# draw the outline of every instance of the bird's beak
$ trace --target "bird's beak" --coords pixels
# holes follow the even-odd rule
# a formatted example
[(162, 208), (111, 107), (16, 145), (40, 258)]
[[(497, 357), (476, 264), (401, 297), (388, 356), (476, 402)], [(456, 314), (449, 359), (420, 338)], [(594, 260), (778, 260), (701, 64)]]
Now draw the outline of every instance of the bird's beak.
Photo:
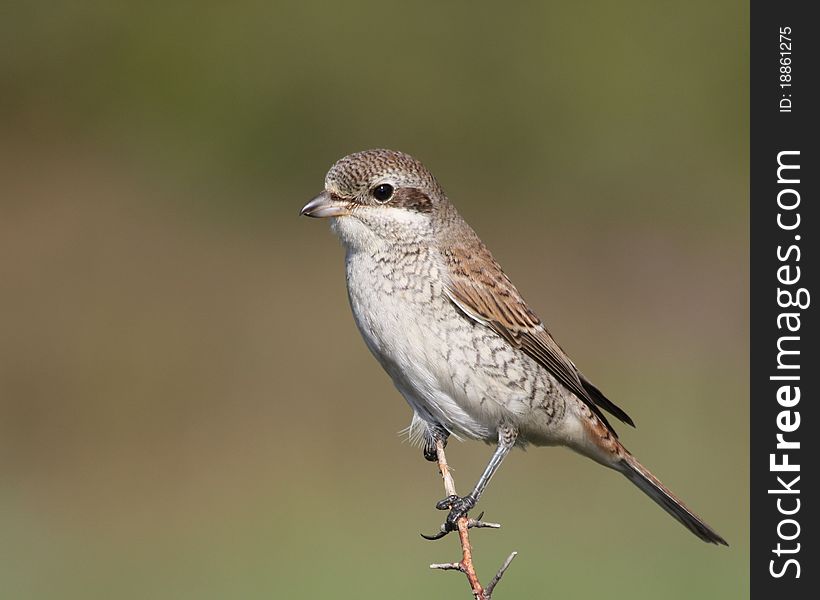
[(317, 218), (339, 217), (349, 215), (350, 211), (346, 202), (334, 199), (326, 190), (315, 197), (302, 208), (300, 212), (300, 216), (307, 216)]

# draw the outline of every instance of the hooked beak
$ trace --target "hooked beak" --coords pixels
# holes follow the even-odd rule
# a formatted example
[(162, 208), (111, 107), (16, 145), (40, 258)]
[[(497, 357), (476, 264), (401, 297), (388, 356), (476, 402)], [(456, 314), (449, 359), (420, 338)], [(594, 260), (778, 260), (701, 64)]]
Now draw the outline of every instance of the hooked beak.
[(339, 217), (351, 214), (347, 203), (333, 198), (326, 190), (315, 197), (302, 208), (299, 215), (317, 218)]

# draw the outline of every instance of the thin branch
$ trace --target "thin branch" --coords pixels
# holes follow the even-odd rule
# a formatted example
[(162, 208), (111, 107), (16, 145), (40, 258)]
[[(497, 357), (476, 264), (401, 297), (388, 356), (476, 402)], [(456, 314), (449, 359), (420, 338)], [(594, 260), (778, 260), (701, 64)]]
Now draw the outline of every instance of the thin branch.
[(461, 563), (435, 563), (430, 565), (430, 569), (449, 570), (454, 570), (463, 571)]
[(518, 553), (514, 551), (509, 555), (496, 574), (485, 589), (485, 597), (490, 598), (495, 588)]
[[(517, 552), (511, 553), (486, 588), (483, 588), (475, 570), (472, 557), (472, 549), (468, 532), (470, 528), (499, 528), (501, 524), (481, 522), (482, 513), (478, 519), (470, 519), (465, 515), (458, 519), (457, 524), (459, 538), (462, 551), (462, 559), (456, 563), (445, 563), (431, 564), (429, 568), (443, 570), (456, 570), (465, 573), (475, 600), (491, 600), (492, 594), (496, 586), (516, 556)], [(455, 485), (448, 466), (444, 450), (444, 442), (436, 440), (437, 461), (444, 485), (445, 492), (448, 497), (457, 495)]]

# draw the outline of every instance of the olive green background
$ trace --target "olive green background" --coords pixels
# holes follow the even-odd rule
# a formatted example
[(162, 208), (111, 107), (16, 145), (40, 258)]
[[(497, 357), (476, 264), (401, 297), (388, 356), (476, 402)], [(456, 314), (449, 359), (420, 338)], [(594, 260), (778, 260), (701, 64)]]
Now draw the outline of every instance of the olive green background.
[[(478, 572), (487, 581), (510, 550), (521, 552), (495, 594), (497, 598), (742, 598), (748, 596), (748, 47), (746, 2), (554, 2), (499, 6), (462, 2), (108, 2), (7, 2), (0, 22), (0, 595), (3, 599), (469, 598), (463, 575), (430, 571), (427, 565), (458, 558), (457, 540), (423, 541), (443, 520), (432, 505), (444, 494), (435, 469), (397, 433), (409, 423), (410, 411), (361, 342), (346, 305), (341, 248), (324, 223), (296, 217), (300, 206), (321, 189), (326, 170), (339, 156), (370, 147), (398, 148), (423, 159), (584, 373), (635, 418), (638, 428), (619, 427), (623, 442), (730, 542), (728, 550), (700, 543), (622, 478), (560, 448), (513, 453), (479, 505), (504, 528), (474, 533)], [(449, 455), (460, 491), (471, 487), (492, 450), (480, 443), (453, 443)]]

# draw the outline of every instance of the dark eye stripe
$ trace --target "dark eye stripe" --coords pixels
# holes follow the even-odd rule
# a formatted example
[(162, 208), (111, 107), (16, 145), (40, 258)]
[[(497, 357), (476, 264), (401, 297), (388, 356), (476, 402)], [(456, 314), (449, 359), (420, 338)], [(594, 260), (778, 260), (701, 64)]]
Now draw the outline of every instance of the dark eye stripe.
[(428, 213), (433, 211), (433, 204), (430, 198), (423, 192), (416, 188), (399, 188), (394, 194), (391, 204), (411, 210), (423, 213)]

